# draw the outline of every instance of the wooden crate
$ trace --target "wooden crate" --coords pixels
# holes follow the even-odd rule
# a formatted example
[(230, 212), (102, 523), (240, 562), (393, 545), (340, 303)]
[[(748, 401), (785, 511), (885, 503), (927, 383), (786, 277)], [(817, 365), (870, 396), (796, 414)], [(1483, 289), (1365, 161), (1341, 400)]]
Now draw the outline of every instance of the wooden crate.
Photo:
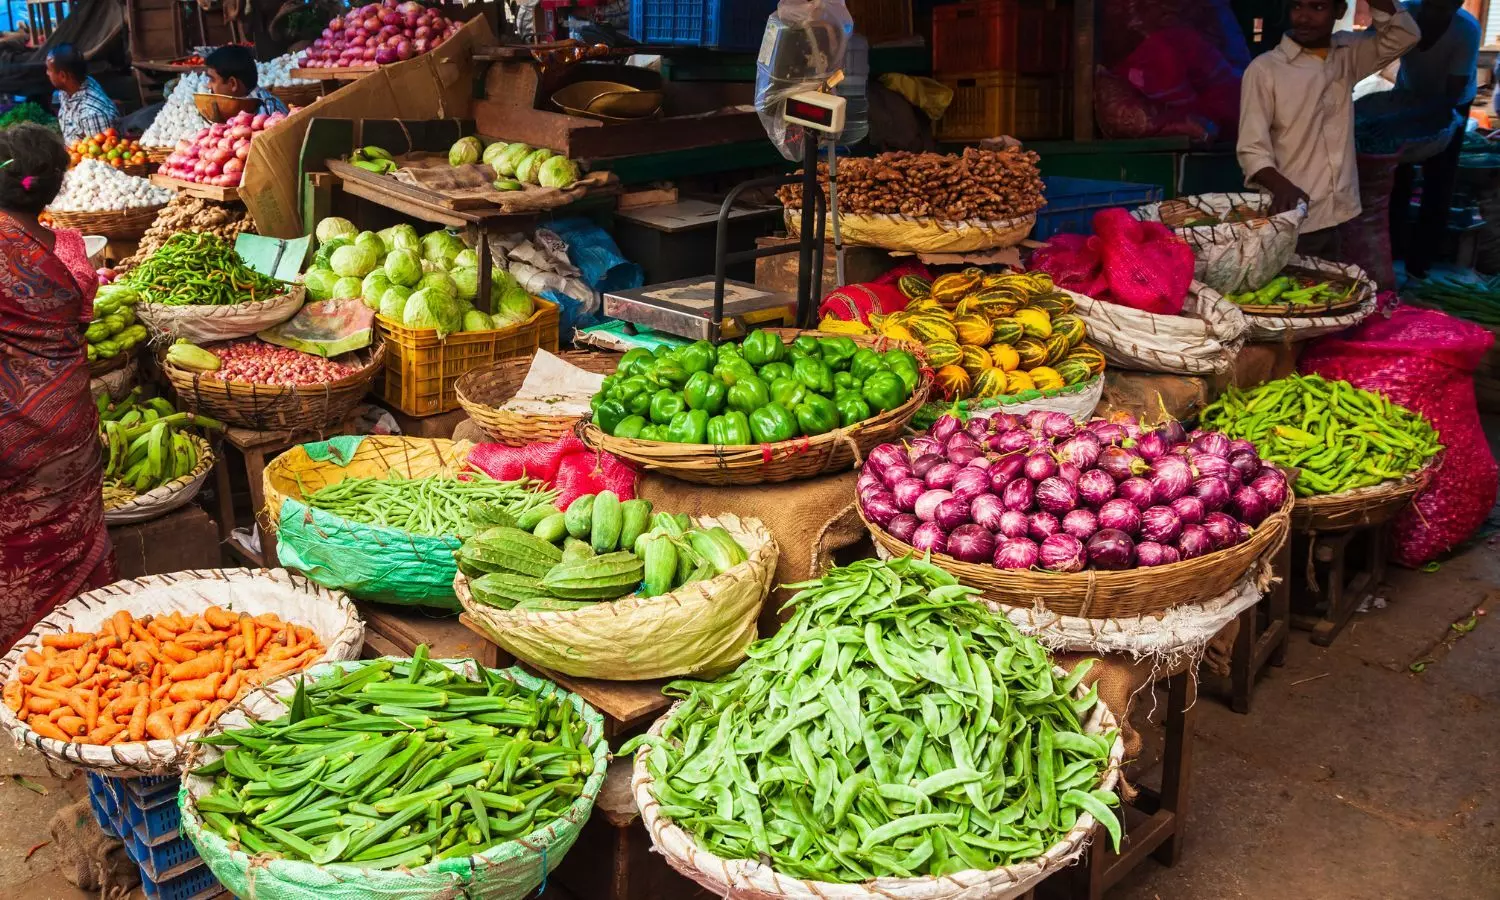
[(219, 535), (214, 521), (198, 506), (189, 504), (155, 519), (140, 523), (110, 526), (108, 532), (113, 545), (120, 578), (132, 578), (189, 570), (218, 568), (223, 565)]

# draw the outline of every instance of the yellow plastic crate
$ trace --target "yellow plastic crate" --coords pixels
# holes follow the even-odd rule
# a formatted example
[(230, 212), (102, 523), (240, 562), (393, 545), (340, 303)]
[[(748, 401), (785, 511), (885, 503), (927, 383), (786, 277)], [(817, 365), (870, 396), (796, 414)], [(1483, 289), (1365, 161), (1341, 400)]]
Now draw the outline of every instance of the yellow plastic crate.
[(954, 90), (953, 101), (937, 124), (937, 138), (941, 141), (975, 141), (1006, 135), (1022, 140), (1054, 139), (1066, 136), (1071, 117), (1072, 89), (1064, 75), (1018, 75), (1011, 73), (989, 72), (966, 75), (938, 76), (937, 80)]

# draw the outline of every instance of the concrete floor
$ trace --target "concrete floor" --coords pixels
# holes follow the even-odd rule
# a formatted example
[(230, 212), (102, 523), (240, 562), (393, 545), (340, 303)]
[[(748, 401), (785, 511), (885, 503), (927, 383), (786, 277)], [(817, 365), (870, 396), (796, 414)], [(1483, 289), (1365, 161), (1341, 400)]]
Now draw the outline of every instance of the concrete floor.
[[(1317, 648), (1300, 632), (1293, 632), (1286, 665), (1261, 679), (1250, 716), (1237, 715), (1206, 691), (1198, 704), (1186, 849), (1183, 861), (1170, 870), (1148, 861), (1109, 895), (1120, 900), (1227, 900), (1231, 898), (1295, 898), (1299, 900), (1491, 900), (1500, 894), (1500, 594), (1490, 599), (1489, 615), (1421, 675), (1407, 667), (1500, 586), (1500, 515), (1493, 515), (1490, 534), (1432, 573), (1395, 569), (1389, 575), (1386, 608), (1358, 614), (1331, 648)], [(0, 747), (0, 900), (80, 900), (91, 895), (70, 886), (59, 873), (65, 859), (49, 840), (48, 821), (56, 810), (85, 792), (81, 775), (64, 781), (49, 774), (37, 754)], [(22, 775), (49, 790), (43, 797), (21, 786), (11, 775)], [(1500, 446), (1500, 428), (1492, 427), (1491, 446)]]

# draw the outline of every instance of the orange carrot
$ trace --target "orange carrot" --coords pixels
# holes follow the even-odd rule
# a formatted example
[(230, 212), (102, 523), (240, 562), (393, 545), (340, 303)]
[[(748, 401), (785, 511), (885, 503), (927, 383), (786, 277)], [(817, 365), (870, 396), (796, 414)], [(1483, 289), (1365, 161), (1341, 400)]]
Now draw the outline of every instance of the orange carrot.
[(190, 701), (180, 703), (171, 708), (171, 721), (174, 732), (180, 734), (187, 730), (193, 718), (203, 706), (202, 701)]
[(3, 702), (14, 712), (19, 712), (25, 701), (23, 683), (17, 680), (6, 684), (3, 691)]
[(141, 696), (137, 701), (128, 723), (128, 731), (131, 741), (139, 741), (144, 739), (145, 731), (151, 699), (147, 696)]
[(42, 666), (45, 662), (45, 658), (39, 653), (33, 650), (29, 650), (24, 653), (24, 659), (27, 665), (35, 667)]
[(71, 740), (71, 736), (43, 716), (34, 716), (26, 723), (34, 732), (43, 737), (66, 742)]
[(189, 724), (187, 730), (194, 731), (200, 730), (208, 725), (211, 718), (212, 706), (206, 706), (197, 712)]
[(162, 654), (174, 663), (186, 662), (196, 657), (197, 653), (193, 650), (186, 647), (176, 641), (172, 641), (163, 645), (161, 650)]
[(99, 661), (99, 656), (90, 656), (79, 670), (78, 674), (80, 681), (87, 681), (95, 672), (98, 667)]
[(207, 608), (201, 617), (216, 630), (229, 630), (237, 626), (238, 617), (216, 605)]
[(98, 745), (108, 744), (116, 736), (126, 731), (126, 726), (115, 723), (107, 723), (90, 730), (87, 735), (87, 743)]
[(223, 679), (222, 673), (214, 672), (213, 674), (197, 680), (187, 681), (176, 681), (170, 686), (168, 697), (175, 701), (210, 701), (216, 698)]
[(131, 621), (130, 626), (131, 632), (137, 640), (149, 643), (155, 643), (157, 639), (149, 633), (145, 624), (140, 621)]
[(217, 696), (220, 700), (231, 701), (237, 697), (241, 687), (244, 677), (244, 671), (236, 671), (224, 680), (217, 693)]
[(42, 638), (42, 646), (71, 650), (81, 647), (92, 638), (92, 634), (85, 632), (67, 632), (69, 633), (47, 635)]
[(176, 732), (173, 726), (170, 708), (163, 708), (147, 716), (145, 723), (145, 731), (151, 738), (168, 740), (175, 736)]
[(119, 610), (111, 618), (110, 623), (116, 635), (122, 642), (130, 640), (133, 634), (131, 626), (132, 618), (129, 612), (125, 610)]
[(169, 671), (169, 677), (174, 681), (194, 680), (218, 671), (222, 667), (224, 655), (222, 649), (216, 649), (210, 653), (198, 656), (192, 660), (175, 665)]
[(39, 696), (32, 696), (26, 700), (26, 709), (31, 713), (35, 713), (46, 714), (58, 709), (61, 704), (57, 699), (49, 697)]
[(58, 718), (55, 723), (60, 730), (69, 735), (70, 738), (87, 732), (86, 723), (85, 719), (79, 716), (73, 715), (65, 715)]
[(39, 666), (24, 665), (17, 668), (16, 679), (20, 684), (31, 684), (40, 676), (42, 671)]

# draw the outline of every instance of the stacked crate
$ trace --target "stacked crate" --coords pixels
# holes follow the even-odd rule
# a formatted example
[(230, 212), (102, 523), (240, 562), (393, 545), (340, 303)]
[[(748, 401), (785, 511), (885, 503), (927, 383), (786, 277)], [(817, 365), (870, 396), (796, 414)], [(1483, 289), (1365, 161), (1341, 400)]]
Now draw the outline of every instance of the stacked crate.
[(954, 91), (953, 101), (937, 126), (938, 140), (968, 143), (1005, 134), (1024, 140), (1065, 138), (1072, 105), (1072, 69), (1073, 11), (1070, 0), (964, 0), (958, 3), (934, 7), (932, 22), (933, 76)]
[(88, 776), (90, 806), (102, 830), (111, 837), (121, 840), (129, 857), (139, 867), (143, 891), (148, 900), (204, 900), (224, 894), (224, 890), (197, 852), (195, 847), (180, 831), (180, 812), (177, 802), (180, 779), (166, 776), (126, 779), (105, 777), (90, 772)]

